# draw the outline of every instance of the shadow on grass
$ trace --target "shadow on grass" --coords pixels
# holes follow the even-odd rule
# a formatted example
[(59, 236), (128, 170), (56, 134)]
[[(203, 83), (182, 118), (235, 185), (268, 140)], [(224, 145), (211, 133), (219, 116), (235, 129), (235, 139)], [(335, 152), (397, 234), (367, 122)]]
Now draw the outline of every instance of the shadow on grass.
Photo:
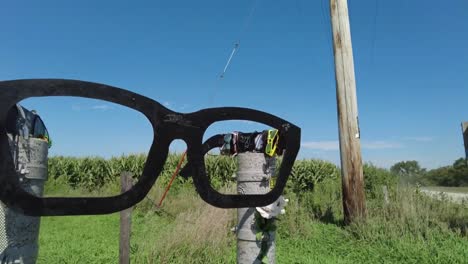
[(454, 218), (447, 219), (448, 225), (449, 228), (453, 231), (457, 232), (457, 231), (461, 233), (459, 234), (467, 238), (468, 234), (468, 219), (461, 217), (452, 217)]
[(318, 207), (317, 207), (313, 209), (314, 213), (316, 219), (323, 223), (337, 225), (335, 226), (341, 227), (345, 226), (345, 223), (343, 218), (339, 217), (336, 216), (331, 206), (327, 206), (325, 210), (323, 212), (322, 208)]

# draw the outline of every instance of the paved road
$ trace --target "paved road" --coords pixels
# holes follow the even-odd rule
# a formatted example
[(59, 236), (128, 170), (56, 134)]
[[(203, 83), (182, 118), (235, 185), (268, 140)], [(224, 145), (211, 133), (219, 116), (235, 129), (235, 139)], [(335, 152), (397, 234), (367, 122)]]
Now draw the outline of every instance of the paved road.
[(450, 199), (455, 202), (460, 203), (462, 203), (464, 200), (468, 202), (468, 193), (462, 193), (444, 192), (438, 191), (426, 190), (422, 189), (421, 192), (425, 193), (433, 197), (438, 199), (442, 199), (445, 195)]

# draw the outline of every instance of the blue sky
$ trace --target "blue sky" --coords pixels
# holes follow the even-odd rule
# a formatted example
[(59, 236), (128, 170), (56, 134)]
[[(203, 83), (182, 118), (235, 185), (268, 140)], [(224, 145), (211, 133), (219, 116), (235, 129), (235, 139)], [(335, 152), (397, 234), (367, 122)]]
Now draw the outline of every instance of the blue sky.
[[(150, 97), (177, 111), (188, 112), (215, 106), (238, 106), (258, 109), (277, 115), (302, 127), (301, 158), (319, 158), (338, 163), (339, 159), (334, 70), (328, 4), (327, 0), (310, 1), (302, 0), (290, 1), (240, 0), (231, 1), (141, 1), (137, 4), (129, 1), (4, 1), (0, 10), (0, 79), (41, 78), (67, 78), (99, 82), (127, 89)], [(417, 160), (427, 168), (450, 164), (464, 154), (460, 123), (468, 120), (468, 15), (468, 3), (464, 1), (373, 1), (349, 1), (352, 38), (353, 42), (363, 159), (387, 167), (400, 160)], [(37, 110), (43, 117), (54, 140), (50, 155), (91, 155), (108, 156), (147, 151), (152, 140), (151, 129), (144, 117), (122, 107), (99, 101), (70, 98), (28, 99), (23, 105)], [(234, 130), (249, 131), (264, 128), (256, 124), (237, 122), (219, 125), (207, 132), (212, 133)], [(223, 80), (216, 80), (223, 69), (236, 41), (241, 41)], [(174, 151), (181, 151), (185, 146), (179, 142), (172, 145)]]

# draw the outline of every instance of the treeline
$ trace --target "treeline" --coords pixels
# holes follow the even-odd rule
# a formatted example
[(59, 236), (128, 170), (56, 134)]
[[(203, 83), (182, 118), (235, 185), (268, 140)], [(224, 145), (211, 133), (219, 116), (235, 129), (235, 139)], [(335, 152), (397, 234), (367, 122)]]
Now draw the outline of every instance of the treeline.
[(468, 186), (468, 162), (463, 158), (458, 159), (451, 165), (429, 170), (420, 167), (419, 163), (416, 161), (402, 161), (395, 164), (390, 169), (392, 173), (400, 176), (400, 180), (413, 184), (419, 184), (425, 186), (451, 186), (455, 187)]

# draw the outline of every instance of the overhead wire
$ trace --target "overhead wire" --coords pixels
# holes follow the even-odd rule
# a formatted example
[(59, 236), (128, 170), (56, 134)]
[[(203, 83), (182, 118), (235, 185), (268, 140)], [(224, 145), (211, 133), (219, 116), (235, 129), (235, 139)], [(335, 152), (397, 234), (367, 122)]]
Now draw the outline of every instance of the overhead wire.
[(375, 9), (373, 21), (372, 35), (371, 40), (370, 59), (371, 69), (375, 68), (374, 67), (374, 62), (375, 46), (377, 34), (377, 20), (379, 12), (379, 0), (376, 0), (375, 3)]
[(224, 74), (225, 74), (228, 67), (232, 59), (232, 58), (239, 47), (239, 42), (236, 42), (234, 45), (233, 49), (224, 68), (222, 74), (221, 72), (220, 78), (224, 78)]
[(219, 75), (216, 76), (216, 79), (214, 84), (214, 88), (209, 99), (209, 105), (212, 105), (220, 87), (220, 81), (224, 78), (227, 71), (234, 57), (238, 51), (240, 47), (240, 41), (243, 37), (244, 34), (250, 26), (253, 17), (257, 8), (258, 4), (260, 0), (254, 0), (250, 9), (248, 15), (244, 20), (243, 24), (238, 37), (236, 41), (234, 42), (233, 47), (225, 65), (222, 71)]
[(329, 7), (328, 0), (320, 0), (321, 4), (322, 24), (325, 29), (326, 37), (328, 45), (333, 54), (333, 46), (332, 41), (333, 35), (331, 31), (331, 20), (329, 11), (327, 11), (327, 9), (329, 10)]

